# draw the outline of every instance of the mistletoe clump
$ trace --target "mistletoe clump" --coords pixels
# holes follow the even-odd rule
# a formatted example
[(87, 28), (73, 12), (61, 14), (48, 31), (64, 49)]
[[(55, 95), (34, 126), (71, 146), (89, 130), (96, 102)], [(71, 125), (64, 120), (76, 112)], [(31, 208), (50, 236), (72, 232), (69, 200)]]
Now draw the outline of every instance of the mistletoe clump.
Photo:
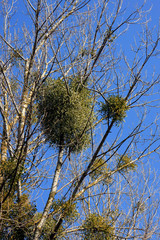
[(136, 170), (137, 166), (137, 164), (133, 162), (132, 161), (131, 156), (130, 158), (127, 154), (125, 155), (119, 155), (118, 159), (117, 160), (117, 169), (119, 169), (119, 172), (127, 172), (132, 170), (132, 171)]
[(55, 211), (55, 216), (59, 217), (59, 214), (62, 213), (66, 222), (71, 223), (79, 217), (79, 214), (77, 209), (76, 202), (73, 202), (69, 200), (67, 201), (59, 200), (59, 199), (54, 201), (52, 207), (54, 213)]
[(129, 108), (128, 104), (127, 106), (127, 100), (122, 97), (118, 95), (112, 95), (108, 97), (105, 103), (102, 103), (101, 108), (101, 110), (100, 110), (103, 116), (104, 117), (109, 120), (109, 119), (113, 119), (116, 123), (117, 125), (121, 122), (123, 121), (126, 116), (126, 112)]
[(103, 182), (107, 184), (112, 182), (112, 180), (109, 174), (109, 168), (108, 168), (106, 163), (104, 159), (102, 158), (98, 158), (98, 160), (97, 158), (91, 168), (90, 173), (91, 174), (89, 174), (92, 179), (92, 180), (96, 180), (98, 177), (102, 176), (104, 178)]
[(95, 240), (99, 239), (100, 240), (104, 240), (108, 239), (109, 240), (113, 240), (114, 238), (113, 236), (114, 232), (114, 228), (112, 227), (110, 222), (108, 222), (106, 218), (95, 213), (91, 213), (93, 214), (89, 214), (89, 215), (84, 222), (82, 228), (83, 226), (83, 234), (82, 234), (85, 240)]
[[(45, 224), (43, 226), (41, 235), (40, 239), (46, 240), (50, 239), (50, 237), (53, 232), (53, 230), (56, 224), (57, 220), (52, 213), (50, 213), (46, 220)], [(64, 227), (62, 226), (61, 225), (57, 232), (57, 237), (60, 237), (57, 239), (64, 239), (63, 237)], [(42, 213), (38, 212), (35, 215), (34, 221), (35, 225), (39, 222), (42, 216)]]
[(93, 110), (92, 103), (93, 99), (89, 90), (85, 88), (79, 84), (77, 79), (73, 78), (66, 82), (62, 79), (54, 80), (49, 79), (42, 87), (39, 94), (38, 99), (38, 106), (39, 116), (42, 120), (41, 125), (47, 140), (52, 144), (54, 144), (59, 147), (62, 146), (66, 148), (70, 147), (71, 151), (76, 151), (80, 150), (90, 142), (90, 139), (88, 131), (93, 120)]

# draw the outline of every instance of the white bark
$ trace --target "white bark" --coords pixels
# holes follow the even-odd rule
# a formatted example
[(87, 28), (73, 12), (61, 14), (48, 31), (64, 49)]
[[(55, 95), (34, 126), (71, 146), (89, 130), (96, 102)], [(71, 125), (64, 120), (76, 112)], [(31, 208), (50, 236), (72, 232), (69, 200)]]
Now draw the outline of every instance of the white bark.
[(35, 231), (34, 240), (38, 240), (39, 239), (44, 225), (46, 221), (51, 207), (56, 193), (58, 184), (59, 178), (61, 171), (63, 159), (63, 148), (60, 147), (59, 154), (58, 158), (57, 165), (54, 176), (50, 192), (46, 205), (41, 218), (37, 226)]

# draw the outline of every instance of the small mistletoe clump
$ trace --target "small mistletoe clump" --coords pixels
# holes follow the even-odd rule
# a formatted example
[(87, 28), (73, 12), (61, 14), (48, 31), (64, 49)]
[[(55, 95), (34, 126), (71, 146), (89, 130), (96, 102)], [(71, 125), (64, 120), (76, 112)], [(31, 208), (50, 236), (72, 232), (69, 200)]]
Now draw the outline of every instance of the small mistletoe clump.
[(78, 83), (78, 79), (72, 78), (67, 83), (62, 79), (54, 80), (50, 79), (43, 85), (38, 96), (38, 115), (42, 119), (41, 123), (42, 129), (47, 139), (51, 144), (55, 144), (57, 147), (62, 146), (65, 148), (69, 147), (71, 151), (78, 151), (87, 145), (90, 141), (90, 136), (88, 130), (91, 125), (93, 121), (93, 110), (92, 105), (93, 99), (89, 90), (79, 84)]
[(109, 239), (107, 240), (112, 240), (114, 239), (113, 235), (114, 231), (114, 228), (112, 227), (110, 222), (108, 222), (106, 218), (99, 215), (100, 214), (93, 213), (91, 214), (89, 214), (89, 215), (84, 222), (82, 226), (83, 228), (83, 234), (82, 234), (84, 238), (82, 239), (89, 240), (104, 240)]
[[(79, 217), (79, 215), (78, 211), (76, 207), (76, 202), (73, 202), (69, 200), (68, 201), (64, 201), (57, 199), (59, 200), (55, 200), (53, 203), (51, 210), (53, 210), (54, 213), (55, 211), (55, 216), (57, 216), (59, 217), (60, 212), (61, 213), (63, 213), (64, 219), (66, 222), (71, 223)], [(57, 211), (57, 215), (56, 213)]]
[(129, 107), (126, 100), (120, 96), (119, 96), (112, 95), (108, 97), (105, 103), (102, 103), (100, 112), (102, 113), (103, 117), (104, 117), (109, 120), (109, 119), (113, 119), (116, 123), (117, 125), (121, 122), (123, 121), (126, 116), (126, 112), (129, 108)]
[(104, 179), (103, 182), (107, 184), (111, 183), (112, 181), (111, 177), (109, 175), (109, 168), (108, 168), (106, 163), (104, 159), (103, 158), (99, 158), (98, 160), (97, 158), (91, 168), (90, 173), (91, 174), (89, 174), (92, 179), (92, 180), (96, 180), (97, 178), (101, 176), (105, 178)]
[(129, 172), (130, 170), (134, 171), (137, 167), (137, 164), (133, 162), (132, 163), (131, 157), (130, 157), (127, 155), (121, 155), (123, 156), (119, 156), (117, 160), (117, 169), (119, 169), (119, 172)]

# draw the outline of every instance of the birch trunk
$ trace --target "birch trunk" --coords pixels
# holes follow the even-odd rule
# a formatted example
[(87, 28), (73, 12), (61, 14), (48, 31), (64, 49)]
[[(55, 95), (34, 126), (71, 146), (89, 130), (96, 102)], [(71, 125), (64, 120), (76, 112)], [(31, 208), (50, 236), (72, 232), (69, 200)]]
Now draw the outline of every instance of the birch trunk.
[[(4, 179), (3, 172), (3, 166), (5, 163), (7, 159), (7, 137), (8, 127), (7, 122), (8, 108), (7, 94), (4, 90), (3, 95), (4, 93), (4, 104), (3, 121), (3, 130), (1, 146), (1, 160), (0, 158), (2, 169), (0, 169), (0, 186), (1, 190), (0, 195), (0, 203), (2, 203), (3, 199), (3, 194), (4, 196), (3, 189), (3, 183)], [(0, 210), (0, 222), (2, 219), (2, 207)], [(2, 230), (1, 228), (0, 226), (0, 230)]]
[(63, 158), (63, 147), (60, 147), (59, 152), (57, 165), (54, 176), (50, 192), (45, 208), (42, 215), (41, 219), (38, 224), (35, 230), (34, 240), (38, 240), (40, 237), (42, 230), (43, 227), (46, 221), (51, 207), (57, 190), (58, 182), (61, 171)]

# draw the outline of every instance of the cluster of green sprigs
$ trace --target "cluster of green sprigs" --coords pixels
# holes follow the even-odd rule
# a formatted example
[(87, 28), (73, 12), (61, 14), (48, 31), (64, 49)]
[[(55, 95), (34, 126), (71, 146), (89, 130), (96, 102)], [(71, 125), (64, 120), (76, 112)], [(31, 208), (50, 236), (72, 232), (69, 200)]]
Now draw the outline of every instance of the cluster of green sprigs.
[(119, 169), (119, 172), (127, 172), (132, 170), (132, 171), (136, 169), (137, 168), (137, 164), (133, 162), (132, 161), (131, 156), (130, 158), (127, 154), (125, 155), (119, 156), (117, 160), (117, 169)]
[(0, 237), (1, 239), (5, 239), (6, 234), (8, 237), (7, 239), (30, 239), (33, 233), (34, 219), (34, 215), (36, 211), (36, 207), (35, 204), (31, 203), (30, 204), (29, 197), (27, 194), (23, 194), (18, 202), (15, 197), (9, 197), (6, 202), (2, 204), (2, 213), (1, 218), (4, 220), (1, 222), (1, 226), (3, 230), (3, 232), (0, 231)]
[[(46, 240), (50, 239), (50, 237), (53, 232), (53, 230), (56, 224), (57, 220), (58, 219), (55, 219), (51, 213), (50, 213), (47, 219), (46, 220), (45, 224), (43, 226), (41, 236), (40, 240), (41, 239)], [(57, 239), (64, 239), (63, 236), (64, 228), (65, 227), (61, 226), (60, 227), (58, 230), (57, 235)], [(34, 220), (35, 224), (39, 222), (42, 216), (42, 213), (37, 212), (35, 215), (35, 219)]]
[(65, 146), (65, 148), (70, 147), (71, 151), (79, 150), (88, 144), (90, 140), (88, 130), (93, 120), (92, 107), (92, 98), (89, 90), (79, 85), (77, 79), (72, 79), (66, 84), (63, 80), (59, 79), (54, 81), (50, 79), (46, 83), (41, 89), (38, 98), (39, 111), (39, 115), (42, 119), (42, 128), (45, 134), (48, 141), (53, 144), (57, 146)]
[(109, 119), (113, 119), (116, 123), (117, 125), (121, 122), (123, 121), (126, 116), (126, 112), (129, 108), (127, 104), (127, 102), (123, 97), (119, 96), (112, 95), (108, 97), (105, 103), (102, 103), (101, 108), (101, 110), (100, 110), (103, 116), (104, 117), (109, 120)]
[[(2, 175), (6, 180), (7, 178), (6, 185), (8, 189), (11, 183), (12, 187), (13, 192), (17, 189), (17, 185), (19, 178), (21, 178), (22, 175), (25, 169), (24, 163), (23, 159), (17, 168), (17, 160), (16, 156), (14, 157), (8, 158), (7, 160), (0, 163), (0, 171)], [(16, 176), (15, 174), (16, 171)]]
[(57, 199), (59, 200), (54, 201), (52, 207), (54, 213), (55, 211), (55, 216), (57, 212), (58, 213), (62, 213), (64, 217), (65, 221), (67, 221), (69, 223), (74, 222), (72, 221), (76, 220), (79, 215), (79, 214), (76, 207), (76, 202), (71, 202), (70, 200), (66, 201), (64, 201)]
[[(76, 207), (76, 203), (75, 202), (59, 200), (59, 199), (54, 201), (51, 208), (50, 213), (43, 227), (41, 236), (43, 240), (46, 240), (50, 239), (50, 236), (53, 232), (53, 230), (58, 220), (61, 213), (62, 213), (65, 221), (65, 223), (70, 224), (75, 221), (78, 217), (79, 215)], [(61, 225), (57, 233), (57, 239), (64, 239), (64, 227), (65, 226)], [(41, 220), (42, 213), (37, 213), (35, 216), (35, 222), (38, 222), (40, 218)]]
[(111, 225), (111, 223), (107, 221), (107, 219), (102, 216), (99, 215), (95, 213), (91, 213), (93, 214), (89, 214), (89, 215), (84, 222), (82, 226), (83, 228), (83, 239), (88, 240), (104, 240), (109, 239), (107, 240), (112, 240), (114, 239), (113, 235), (114, 231), (114, 229)]
[(111, 177), (109, 175), (109, 170), (105, 161), (103, 158), (99, 158), (98, 160), (97, 158), (91, 168), (90, 173), (91, 174), (89, 174), (92, 179), (92, 180), (96, 180), (98, 177), (102, 176), (104, 178), (104, 182), (107, 183), (111, 183), (112, 181)]

